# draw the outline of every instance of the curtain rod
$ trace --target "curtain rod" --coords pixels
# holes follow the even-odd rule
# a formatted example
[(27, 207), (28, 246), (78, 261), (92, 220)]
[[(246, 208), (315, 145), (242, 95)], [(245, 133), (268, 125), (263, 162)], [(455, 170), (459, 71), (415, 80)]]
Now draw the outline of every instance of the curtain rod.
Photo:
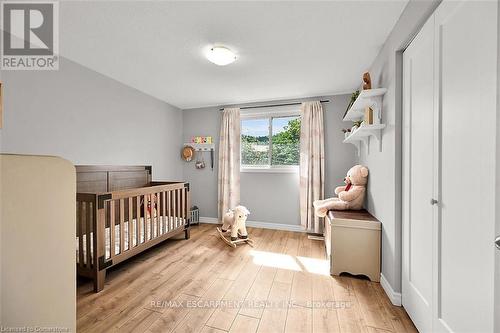
[[(292, 103), (276, 104), (263, 105), (259, 106), (245, 106), (239, 108), (241, 109), (246, 109), (263, 108), (274, 107), (287, 106), (300, 105), (303, 103), (301, 102), (296, 102)], [(329, 100), (320, 100), (320, 103), (328, 103), (331, 101)], [(223, 108), (218, 109), (223, 112), (224, 108)]]

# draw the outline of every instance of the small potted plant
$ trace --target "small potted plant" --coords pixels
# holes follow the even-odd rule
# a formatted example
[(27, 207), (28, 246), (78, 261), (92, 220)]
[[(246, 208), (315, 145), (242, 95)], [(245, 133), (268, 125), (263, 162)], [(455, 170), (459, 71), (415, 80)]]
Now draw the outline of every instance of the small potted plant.
[(356, 120), (358, 121), (354, 121), (354, 124), (352, 128), (351, 127), (351, 132), (353, 132), (357, 130), (358, 128), (362, 126), (363, 122), (362, 120)]
[(344, 114), (343, 119), (346, 116), (351, 106), (353, 105), (360, 93), (360, 92), (361, 91), (357, 90), (353, 93), (352, 93), (350, 101)]
[(342, 131), (344, 134), (345, 138), (346, 138), (350, 135), (351, 129), (342, 129)]

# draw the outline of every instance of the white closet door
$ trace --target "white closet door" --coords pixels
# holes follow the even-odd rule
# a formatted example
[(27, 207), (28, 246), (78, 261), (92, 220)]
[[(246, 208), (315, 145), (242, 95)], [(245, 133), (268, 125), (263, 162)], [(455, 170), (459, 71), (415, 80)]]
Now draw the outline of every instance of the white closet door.
[(466, 332), (493, 332), (494, 277), (495, 195), (495, 167), (497, 63), (497, 1), (452, 1), (442, 3), (435, 12), (436, 83), (439, 82), (437, 105), (441, 120), (440, 184), (441, 188), (438, 245), (436, 291), (436, 310), (435, 331)]
[(432, 16), (411, 44), (405, 51), (403, 55), (404, 76), (403, 89), (404, 113), (403, 117), (404, 127), (403, 194), (403, 263), (402, 286), (402, 301), (403, 305), (420, 332), (430, 332), (432, 328), (432, 313), (433, 287), (432, 258), (435, 251), (433, 245), (433, 226), (435, 206), (430, 203), (431, 198), (435, 198), (434, 190), (435, 176), (435, 153), (433, 148), (435, 144), (434, 121), (435, 117), (434, 106), (434, 20)]

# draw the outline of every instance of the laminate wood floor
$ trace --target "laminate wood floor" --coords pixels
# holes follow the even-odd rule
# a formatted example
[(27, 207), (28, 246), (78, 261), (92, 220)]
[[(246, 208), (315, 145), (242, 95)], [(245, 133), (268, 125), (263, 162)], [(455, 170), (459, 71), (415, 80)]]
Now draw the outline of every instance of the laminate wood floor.
[(203, 224), (192, 227), (190, 240), (169, 240), (118, 266), (108, 272), (104, 290), (97, 294), (93, 293), (91, 281), (79, 281), (77, 293), (77, 327), (79, 332), (237, 332), (266, 332), (417, 332), (403, 308), (392, 305), (379, 284), (348, 277), (330, 277), (322, 241), (308, 239), (306, 234), (265, 229), (249, 228), (249, 232), (255, 243), (255, 248), (243, 244), (236, 249), (231, 248), (219, 238), (214, 225)]

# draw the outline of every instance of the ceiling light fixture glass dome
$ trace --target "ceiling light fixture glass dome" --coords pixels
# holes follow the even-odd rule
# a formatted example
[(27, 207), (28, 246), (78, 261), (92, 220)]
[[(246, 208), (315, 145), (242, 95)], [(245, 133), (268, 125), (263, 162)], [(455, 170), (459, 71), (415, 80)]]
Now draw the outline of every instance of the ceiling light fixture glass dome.
[(236, 60), (236, 56), (235, 53), (228, 48), (223, 46), (213, 46), (208, 52), (206, 56), (209, 61), (217, 65), (222, 66), (230, 64)]

